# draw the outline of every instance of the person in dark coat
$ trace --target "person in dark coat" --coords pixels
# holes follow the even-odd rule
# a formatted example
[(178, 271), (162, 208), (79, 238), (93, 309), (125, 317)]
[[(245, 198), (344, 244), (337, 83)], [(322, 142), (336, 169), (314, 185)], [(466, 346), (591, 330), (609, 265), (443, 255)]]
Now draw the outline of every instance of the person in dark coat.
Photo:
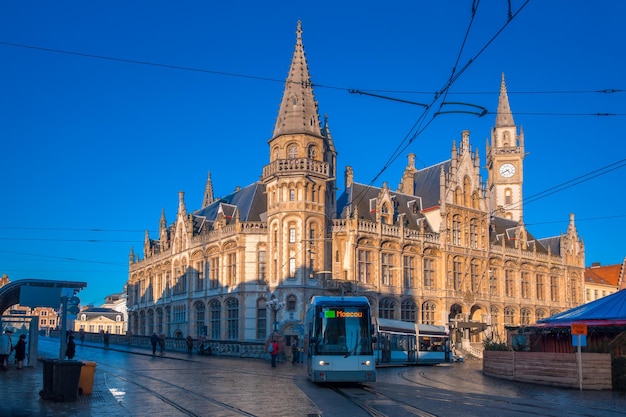
[(65, 354), (67, 358), (71, 360), (75, 355), (76, 350), (76, 346), (74, 340), (74, 336), (70, 335), (68, 340)]
[(165, 349), (165, 334), (162, 333), (159, 337), (158, 335), (158, 341), (160, 349), (160, 353), (163, 354)]
[(159, 337), (156, 332), (154, 332), (150, 339), (152, 347), (152, 352), (154, 356), (156, 354), (156, 350), (157, 344), (159, 341)]
[(14, 348), (15, 352), (15, 359), (17, 363), (16, 369), (21, 370), (23, 369), (23, 362), (26, 357), (26, 335), (22, 334)]
[(193, 337), (192, 339), (191, 335), (188, 335), (186, 339), (187, 352), (189, 356), (190, 355), (192, 354), (193, 346)]
[(298, 340), (294, 337), (292, 341), (291, 347), (292, 355), (292, 364), (295, 364), (299, 362), (299, 349)]

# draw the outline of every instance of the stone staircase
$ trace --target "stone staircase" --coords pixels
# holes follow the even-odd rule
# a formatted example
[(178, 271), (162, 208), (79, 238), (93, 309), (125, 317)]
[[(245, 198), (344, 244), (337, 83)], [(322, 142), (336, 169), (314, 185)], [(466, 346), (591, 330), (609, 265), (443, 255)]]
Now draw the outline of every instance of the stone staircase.
[(462, 346), (457, 346), (457, 350), (460, 350), (463, 354), (465, 360), (480, 359), (482, 360), (483, 356), (483, 344), (480, 342), (471, 342), (468, 340), (463, 340)]

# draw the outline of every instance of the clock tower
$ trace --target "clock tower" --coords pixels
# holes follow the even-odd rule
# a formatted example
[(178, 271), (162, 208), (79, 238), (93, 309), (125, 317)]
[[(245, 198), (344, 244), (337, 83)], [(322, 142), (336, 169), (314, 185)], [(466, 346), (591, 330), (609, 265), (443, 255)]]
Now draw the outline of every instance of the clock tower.
[(487, 143), (487, 152), (488, 188), (490, 212), (494, 215), (519, 221), (523, 218), (523, 197), (522, 190), (523, 180), (524, 134), (521, 128), (519, 134), (513, 118), (509, 103), (504, 74), (502, 74), (499, 99), (495, 125), (491, 133), (491, 144)]

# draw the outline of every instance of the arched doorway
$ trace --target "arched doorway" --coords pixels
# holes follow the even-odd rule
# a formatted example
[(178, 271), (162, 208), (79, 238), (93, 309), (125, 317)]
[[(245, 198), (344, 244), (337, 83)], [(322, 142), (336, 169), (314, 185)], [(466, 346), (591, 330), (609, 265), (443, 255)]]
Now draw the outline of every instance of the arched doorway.
[(448, 320), (451, 332), (450, 336), (453, 343), (458, 344), (462, 344), (463, 333), (463, 329), (460, 324), (464, 322), (463, 309), (462, 305), (454, 303), (450, 308)]
[(295, 343), (296, 347), (295, 354), (297, 362), (300, 362), (301, 357), (300, 352), (302, 352), (302, 344), (304, 333), (304, 327), (302, 323), (298, 322), (288, 322), (282, 327), (283, 337), (284, 346), (281, 346), (285, 355), (286, 360), (293, 361), (294, 350), (292, 350), (292, 344)]
[(487, 327), (488, 316), (488, 312), (483, 306), (479, 305), (473, 305), (470, 311), (469, 321), (472, 323), (472, 327), (470, 330), (470, 338), (471, 342), (475, 343), (482, 342), (485, 336), (484, 331)]

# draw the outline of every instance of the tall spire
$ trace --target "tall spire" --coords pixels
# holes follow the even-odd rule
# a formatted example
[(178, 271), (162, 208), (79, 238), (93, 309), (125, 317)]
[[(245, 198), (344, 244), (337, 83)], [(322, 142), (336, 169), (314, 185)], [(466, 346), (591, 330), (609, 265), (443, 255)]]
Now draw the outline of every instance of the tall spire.
[(204, 196), (203, 200), (202, 207), (206, 207), (211, 204), (214, 200), (214, 196), (212, 183), (211, 176), (210, 172), (208, 172), (207, 183), (206, 181)]
[(306, 59), (302, 39), (302, 33), (301, 22), (297, 21), (296, 44), (279, 111), (273, 135), (273, 138), (286, 134), (310, 134), (320, 137), (321, 133), (318, 109), (313, 92), (312, 84)]
[(512, 113), (510, 108), (506, 86), (504, 73), (502, 73), (499, 101), (498, 104), (496, 120), (496, 127), (510, 127), (515, 126)]

